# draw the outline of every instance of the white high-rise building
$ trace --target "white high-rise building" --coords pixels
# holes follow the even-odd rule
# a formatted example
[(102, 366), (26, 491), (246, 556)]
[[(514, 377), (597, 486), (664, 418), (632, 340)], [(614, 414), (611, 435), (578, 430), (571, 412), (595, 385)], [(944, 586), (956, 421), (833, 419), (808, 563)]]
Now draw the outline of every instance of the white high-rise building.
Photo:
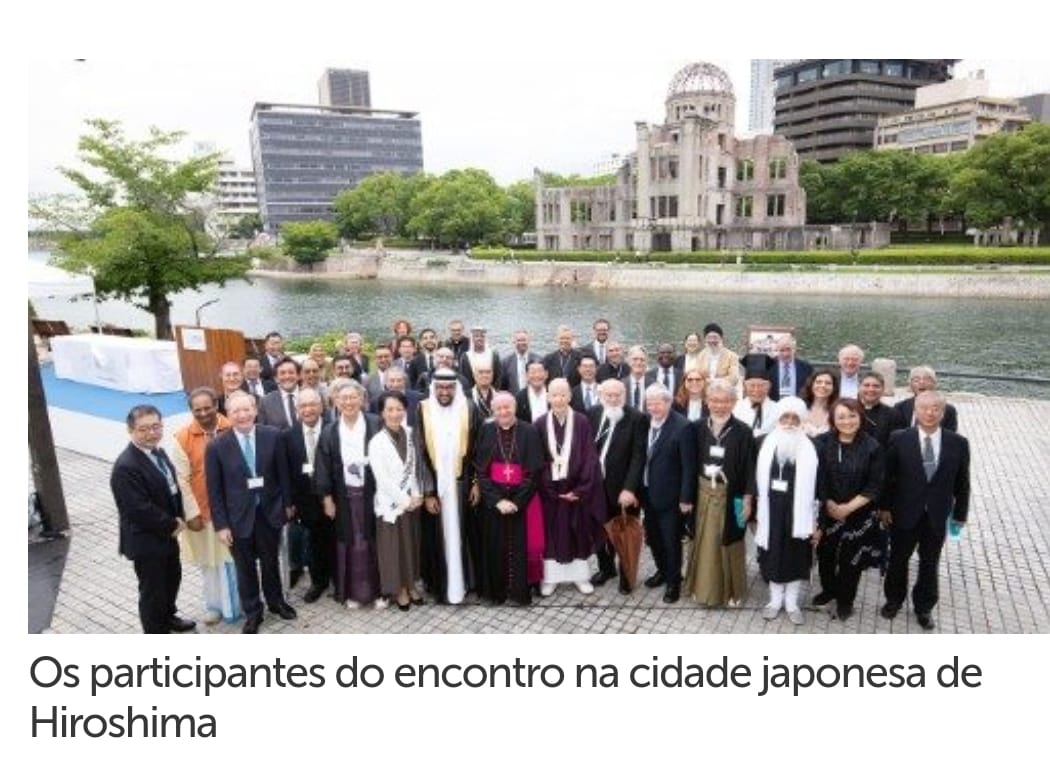
[(775, 68), (792, 63), (793, 60), (751, 60), (750, 100), (748, 128), (750, 132), (759, 133), (769, 133), (773, 132), (774, 98), (773, 75)]

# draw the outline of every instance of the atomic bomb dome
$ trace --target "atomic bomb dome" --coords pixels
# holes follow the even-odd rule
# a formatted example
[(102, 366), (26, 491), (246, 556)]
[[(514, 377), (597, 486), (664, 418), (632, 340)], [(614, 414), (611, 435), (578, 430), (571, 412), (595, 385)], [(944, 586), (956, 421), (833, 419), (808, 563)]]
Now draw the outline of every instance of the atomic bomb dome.
[(721, 94), (730, 96), (734, 95), (732, 83), (726, 72), (720, 68), (712, 64), (704, 62), (697, 62), (682, 68), (673, 77), (668, 87), (667, 98), (671, 99), (679, 96), (697, 94)]

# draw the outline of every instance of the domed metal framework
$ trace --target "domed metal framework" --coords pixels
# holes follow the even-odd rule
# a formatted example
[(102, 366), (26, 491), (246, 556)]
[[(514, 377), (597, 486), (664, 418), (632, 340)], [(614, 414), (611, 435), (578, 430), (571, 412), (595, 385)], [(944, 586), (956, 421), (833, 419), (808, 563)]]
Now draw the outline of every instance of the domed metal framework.
[(671, 80), (667, 94), (668, 99), (683, 95), (697, 93), (713, 93), (733, 95), (733, 88), (731, 80), (725, 71), (713, 64), (702, 62), (697, 62), (680, 69)]

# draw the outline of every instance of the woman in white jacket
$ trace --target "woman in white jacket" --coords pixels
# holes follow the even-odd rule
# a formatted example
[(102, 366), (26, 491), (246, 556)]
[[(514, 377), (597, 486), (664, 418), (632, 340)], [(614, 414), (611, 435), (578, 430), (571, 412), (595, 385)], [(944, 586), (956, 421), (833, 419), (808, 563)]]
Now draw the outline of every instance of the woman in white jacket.
[(414, 588), (419, 575), (419, 508), (423, 503), (418, 477), (418, 451), (413, 432), (405, 426), (406, 399), (401, 392), (387, 391), (378, 398), (378, 406), (384, 427), (369, 441), (369, 462), (376, 484), (375, 500), (377, 552), (381, 591), (384, 596), (395, 599), (400, 610), (407, 611), (411, 604), (423, 604), (422, 596)]

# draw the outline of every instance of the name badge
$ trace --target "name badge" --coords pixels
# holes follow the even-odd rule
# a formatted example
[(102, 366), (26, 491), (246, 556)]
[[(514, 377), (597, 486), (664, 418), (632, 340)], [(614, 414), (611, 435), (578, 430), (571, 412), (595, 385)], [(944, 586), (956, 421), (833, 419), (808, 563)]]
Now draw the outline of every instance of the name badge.
[(250, 490), (255, 490), (260, 489), (264, 487), (264, 478), (260, 476), (259, 477), (255, 477), (247, 479), (247, 488)]
[(312, 464), (308, 463), (304, 463), (302, 466), (302, 475), (312, 476), (314, 473), (314, 468)]
[(705, 477), (710, 478), (715, 478), (719, 473), (722, 468), (718, 465), (705, 464), (703, 467)]
[(714, 445), (710, 447), (709, 452), (710, 456), (714, 458), (724, 458), (725, 454), (725, 448), (721, 446)]
[(779, 479), (772, 479), (771, 486), (772, 490), (780, 492), (787, 492), (789, 488), (789, 484), (788, 481)]

